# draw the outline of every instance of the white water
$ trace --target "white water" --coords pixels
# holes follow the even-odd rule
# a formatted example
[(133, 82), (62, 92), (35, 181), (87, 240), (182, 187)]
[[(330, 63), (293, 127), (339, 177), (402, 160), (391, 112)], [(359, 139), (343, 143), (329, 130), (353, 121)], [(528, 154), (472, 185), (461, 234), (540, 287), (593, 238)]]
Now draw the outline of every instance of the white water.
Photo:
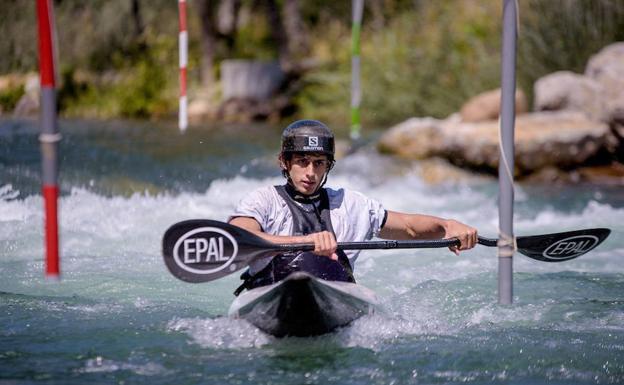
[[(382, 301), (382, 310), (330, 335), (311, 339), (273, 339), (244, 322), (224, 318), (239, 281), (236, 274), (210, 283), (190, 284), (176, 280), (166, 269), (161, 256), (161, 236), (176, 221), (194, 218), (225, 220), (242, 196), (256, 187), (284, 182), (281, 177), (273, 177), (274, 157), (260, 142), (267, 133), (259, 129), (249, 143), (240, 143), (241, 132), (225, 135), (192, 130), (182, 137), (173, 136), (176, 127), (125, 127), (137, 135), (130, 143), (117, 127), (72, 127), (68, 122), (65, 164), (61, 174), (60, 233), (62, 282), (47, 282), (43, 275), (43, 201), (37, 192), (36, 130), (8, 130), (1, 144), (0, 201), (0, 381), (48, 379), (50, 383), (271, 383), (290, 384), (313, 383), (427, 383), (513, 381), (523, 383), (620, 383), (624, 382), (624, 237), (624, 194), (618, 189), (593, 186), (530, 186), (516, 187), (515, 235), (528, 235), (604, 226), (614, 230), (607, 241), (589, 254), (565, 263), (541, 263), (517, 254), (514, 260), (514, 305), (497, 305), (497, 249), (479, 246), (458, 257), (444, 249), (364, 251), (354, 268), (358, 282), (374, 290)], [(366, 150), (340, 160), (327, 185), (355, 189), (383, 202), (387, 209), (414, 212), (454, 218), (478, 228), (482, 236), (497, 236), (496, 183), (484, 181), (430, 187), (419, 178), (417, 168)], [(235, 157), (226, 147), (231, 145), (250, 150)]]
[[(259, 346), (271, 340), (243, 322), (223, 319), (238, 278), (233, 276), (212, 283), (192, 285), (178, 281), (168, 274), (160, 256), (161, 236), (170, 224), (184, 219), (205, 218), (224, 220), (246, 192), (263, 185), (281, 183), (280, 177), (259, 180), (236, 177), (232, 179), (214, 181), (205, 193), (117, 196), (107, 197), (82, 189), (75, 189), (60, 201), (62, 280), (60, 284), (47, 283), (42, 277), (43, 266), (42, 203), (40, 195), (17, 200), (18, 192), (7, 184), (0, 189), (0, 245), (3, 255), (0, 273), (4, 278), (0, 291), (38, 296), (78, 296), (96, 301), (109, 301), (138, 308), (177, 303), (206, 311), (211, 318), (192, 319), (176, 318), (170, 320), (167, 327), (171, 331), (185, 331), (201, 346), (228, 347)], [(339, 335), (344, 344), (371, 347), (384, 339), (404, 335), (439, 333), (454, 334), (466, 326), (540, 320), (557, 300), (558, 292), (544, 293), (539, 304), (524, 302), (521, 294), (517, 294), (518, 306), (502, 309), (496, 305), (496, 249), (478, 247), (457, 257), (445, 250), (400, 250), (363, 252), (356, 266), (357, 280), (379, 293), (388, 313), (362, 319)], [(495, 196), (483, 186), (450, 186), (433, 189), (426, 186), (414, 173), (387, 179), (384, 183), (374, 184), (356, 175), (347, 176), (339, 171), (328, 185), (353, 188), (381, 201), (391, 210), (418, 212), (454, 218), (477, 227), (483, 235), (495, 237), (497, 232), (497, 210)], [(591, 199), (580, 212), (559, 211), (546, 207), (535, 214), (519, 212), (516, 217), (516, 233), (525, 235), (599, 226), (614, 228), (614, 233), (607, 242), (587, 256), (566, 263), (550, 264), (533, 261), (519, 255), (515, 259), (515, 273), (544, 274), (567, 271), (583, 273), (623, 273), (624, 269), (620, 259), (624, 254), (624, 243), (619, 238), (624, 210)], [(76, 310), (82, 312), (102, 312), (117, 311), (114, 306), (95, 304)], [(622, 314), (610, 314), (617, 327), (624, 327)], [(468, 298), (440, 299), (439, 295), (454, 296), (467, 292)], [(451, 288), (441, 289), (441, 282), (454, 282)], [(516, 194), (526, 201), (526, 194), (520, 190)], [(461, 311), (459, 318), (451, 313), (456, 310)], [(517, 293), (524, 292), (516, 283)], [(458, 301), (458, 309), (451, 308)]]

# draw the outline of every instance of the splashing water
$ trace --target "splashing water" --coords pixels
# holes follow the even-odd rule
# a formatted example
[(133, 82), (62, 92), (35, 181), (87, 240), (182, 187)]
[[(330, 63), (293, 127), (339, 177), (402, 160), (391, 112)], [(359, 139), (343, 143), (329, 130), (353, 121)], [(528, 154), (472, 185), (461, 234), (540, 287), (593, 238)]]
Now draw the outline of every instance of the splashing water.
[[(250, 190), (264, 185), (283, 183), (274, 164), (275, 143), (262, 142), (269, 128), (227, 131), (190, 130), (186, 136), (176, 135), (173, 126), (146, 127), (125, 123), (65, 122), (62, 127), (67, 154), (61, 157), (62, 194), (60, 204), (62, 283), (49, 283), (43, 277), (43, 231), (42, 200), (36, 184), (39, 166), (36, 133), (31, 122), (1, 121), (0, 140), (0, 382), (77, 384), (107, 382), (152, 383), (329, 383), (333, 384), (484, 383), (624, 383), (624, 273), (623, 198), (620, 190), (604, 187), (521, 186), (517, 191), (515, 230), (518, 236), (593, 227), (610, 227), (614, 232), (604, 244), (586, 256), (560, 264), (541, 263), (517, 255), (514, 259), (514, 305), (497, 305), (496, 249), (478, 247), (457, 257), (445, 250), (396, 250), (363, 252), (354, 269), (358, 282), (376, 291), (382, 302), (379, 311), (329, 335), (313, 338), (271, 338), (243, 321), (225, 318), (238, 278), (236, 274), (208, 284), (186, 284), (169, 275), (160, 255), (162, 233), (174, 222), (192, 218), (226, 219), (239, 200)], [(383, 202), (388, 209), (423, 213), (454, 218), (477, 227), (483, 236), (497, 236), (496, 184), (486, 181), (437, 186), (425, 185), (411, 165), (405, 165), (365, 149), (339, 161), (327, 185), (355, 189)]]

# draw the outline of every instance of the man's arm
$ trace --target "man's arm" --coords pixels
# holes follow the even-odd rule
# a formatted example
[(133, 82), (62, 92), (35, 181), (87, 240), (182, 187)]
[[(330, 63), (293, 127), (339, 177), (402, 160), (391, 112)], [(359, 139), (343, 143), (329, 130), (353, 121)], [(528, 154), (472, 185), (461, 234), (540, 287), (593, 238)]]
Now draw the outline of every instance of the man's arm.
[(457, 254), (459, 250), (466, 250), (475, 246), (477, 242), (477, 230), (460, 222), (427, 215), (415, 214), (409, 214), (391, 211), (387, 211), (387, 217), (384, 225), (380, 232), (380, 238), (401, 240), (412, 239), (427, 239), (458, 238), (460, 241), (460, 247), (453, 246), (449, 249)]
[(315, 247), (314, 254), (327, 256), (337, 261), (338, 257), (335, 252), (337, 248), (337, 243), (333, 233), (326, 231), (311, 234), (303, 236), (285, 236), (273, 235), (263, 232), (261, 226), (254, 218), (248, 217), (234, 217), (228, 222), (231, 224), (243, 228), (268, 241), (274, 243), (282, 244), (301, 243), (314, 243)]

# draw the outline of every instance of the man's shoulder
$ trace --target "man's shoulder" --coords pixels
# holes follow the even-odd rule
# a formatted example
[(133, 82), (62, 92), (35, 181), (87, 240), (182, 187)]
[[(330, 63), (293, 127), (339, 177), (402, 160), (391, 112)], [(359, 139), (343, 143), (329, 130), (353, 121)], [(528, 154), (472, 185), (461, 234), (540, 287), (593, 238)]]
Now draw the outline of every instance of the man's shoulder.
[(256, 189), (251, 190), (250, 194), (259, 194), (263, 195), (270, 194), (274, 194), (276, 190), (276, 186), (270, 185), (263, 185), (263, 186), (255, 188)]
[(244, 196), (243, 200), (252, 200), (256, 201), (261, 200), (271, 200), (275, 198), (277, 194), (274, 186), (270, 185), (260, 187), (256, 188), (250, 191)]

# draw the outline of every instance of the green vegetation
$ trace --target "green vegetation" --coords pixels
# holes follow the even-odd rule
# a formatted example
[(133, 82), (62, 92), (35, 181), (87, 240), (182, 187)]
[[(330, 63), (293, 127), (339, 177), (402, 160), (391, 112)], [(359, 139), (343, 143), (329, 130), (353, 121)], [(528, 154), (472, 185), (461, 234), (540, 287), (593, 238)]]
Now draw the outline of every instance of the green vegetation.
[[(363, 119), (370, 124), (382, 124), (395, 122), (410, 116), (445, 116), (457, 110), (466, 99), (481, 91), (497, 87), (500, 80), (498, 76), (500, 23), (491, 15), (501, 15), (497, 2), (491, 2), (486, 6), (474, 6), (475, 2), (451, 1), (428, 2), (420, 8), (403, 11), (388, 21), (384, 27), (377, 29), (370, 25), (365, 24), (362, 40)], [(328, 119), (346, 121), (348, 112), (345, 107), (349, 102), (350, 60), (347, 51), (338, 46), (348, 47), (346, 25), (344, 31), (331, 33), (339, 28), (329, 28), (317, 51), (319, 57), (324, 52), (339, 52), (336, 56), (324, 58), (329, 64), (307, 77), (311, 84), (300, 96), (300, 105), (304, 114), (313, 114), (320, 104), (327, 107), (320, 110)], [(326, 47), (327, 42), (333, 42), (333, 46)]]
[(7, 90), (0, 91), (0, 111), (9, 111), (13, 110), (16, 106), (19, 100), (25, 93), (24, 86), (20, 85), (21, 86), (12, 87), (5, 89)]
[[(502, 1), (475, 1), (442, 0), (417, 2), (418, 6), (399, 9), (380, 29), (366, 13), (362, 39), (362, 118), (365, 124), (373, 125), (395, 123), (411, 116), (431, 116), (442, 118), (458, 110), (467, 99), (477, 94), (500, 86), (500, 49)], [(582, 73), (587, 60), (605, 46), (615, 41), (624, 41), (624, 2), (615, 0), (520, 0), (517, 72), (519, 86), (531, 98), (534, 82), (540, 77), (557, 70), (569, 70)], [(316, 34), (315, 56), (323, 58), (325, 63), (319, 70), (307, 75), (308, 87), (299, 95), (298, 102), (303, 116), (317, 116), (347, 125), (348, 117), (350, 72), (348, 24), (342, 23), (338, 26), (331, 25)]]
[[(483, 91), (498, 87), (500, 82), (500, 47), (502, 0), (471, 1), (455, 0), (418, 1), (396, 0), (369, 0), (366, 4), (362, 34), (362, 117), (364, 125), (388, 125), (411, 116), (444, 117), (458, 110), (466, 99)], [(62, 84), (60, 94), (61, 113), (67, 116), (160, 118), (174, 115), (177, 107), (178, 66), (177, 51), (177, 2), (168, 0), (134, 1), (120, 0), (54, 1), (57, 24)], [(624, 40), (624, 3), (620, 0), (521, 0), (518, 48), (518, 83), (530, 98), (534, 80), (548, 73), (564, 69), (582, 72), (589, 57), (611, 42)], [(328, 1), (300, 2), (301, 18), (304, 22), (310, 46), (306, 54), (318, 64), (301, 78), (302, 87), (295, 97), (299, 115), (322, 119), (347, 127), (349, 119), (350, 47), (350, 3)], [(35, 14), (33, 3), (14, 0), (0, 8), (0, 33), (5, 37), (0, 43), (0, 74), (37, 70)], [(225, 58), (277, 58), (279, 52), (264, 8), (266, 0), (242, 0), (238, 25), (232, 41), (218, 41), (215, 50), (215, 64)], [(201, 89), (200, 62), (202, 55), (201, 26), (198, 9), (198, 0), (189, 3), (190, 62), (189, 67), (189, 95)], [(15, 104), (19, 89), (0, 94), (0, 104), (5, 111)], [(283, 8), (284, 0), (275, 3)]]

